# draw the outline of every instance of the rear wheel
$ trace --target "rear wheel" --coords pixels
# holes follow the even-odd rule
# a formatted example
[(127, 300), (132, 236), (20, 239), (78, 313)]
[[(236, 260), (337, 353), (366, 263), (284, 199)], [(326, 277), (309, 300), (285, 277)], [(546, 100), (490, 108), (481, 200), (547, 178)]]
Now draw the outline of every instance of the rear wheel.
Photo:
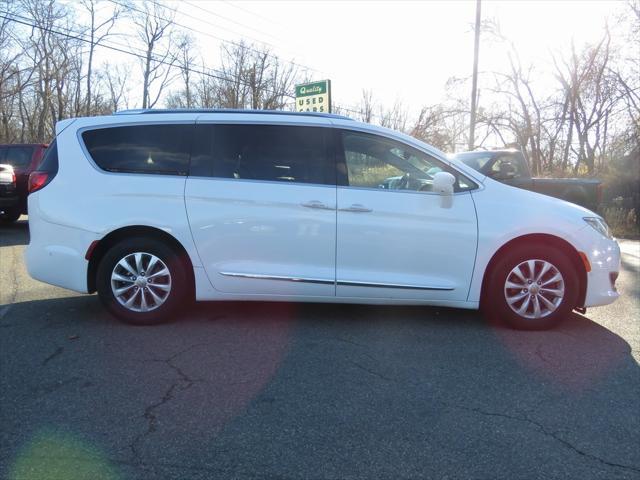
[(484, 307), (490, 318), (504, 321), (514, 328), (526, 330), (541, 330), (551, 328), (567, 317), (576, 305), (578, 294), (578, 276), (572, 263), (562, 251), (553, 247), (542, 247), (522, 245), (507, 254), (496, 263), (490, 274), (485, 294)]
[(0, 221), (4, 223), (11, 223), (16, 221), (20, 218), (21, 214), (21, 212), (19, 209), (15, 209), (11, 208), (13, 209), (7, 209), (0, 213)]
[(188, 280), (185, 263), (174, 250), (162, 242), (152, 238), (140, 238), (127, 239), (115, 245), (105, 254), (98, 267), (96, 283), (98, 293), (101, 300), (112, 314), (125, 322), (140, 325), (152, 325), (171, 319), (181, 308), (186, 306), (186, 299)]

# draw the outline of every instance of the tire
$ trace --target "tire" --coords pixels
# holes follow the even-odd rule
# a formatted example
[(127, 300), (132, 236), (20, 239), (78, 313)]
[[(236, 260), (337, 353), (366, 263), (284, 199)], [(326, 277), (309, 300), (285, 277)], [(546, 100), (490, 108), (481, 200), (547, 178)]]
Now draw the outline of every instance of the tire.
[(136, 325), (154, 325), (172, 319), (180, 307), (185, 307), (187, 298), (189, 281), (187, 273), (187, 259), (182, 258), (169, 246), (160, 240), (144, 237), (135, 237), (120, 242), (109, 249), (100, 262), (97, 270), (96, 285), (99, 298), (112, 315), (124, 322)]
[[(521, 330), (544, 330), (554, 327), (568, 316), (576, 305), (578, 297), (578, 275), (569, 257), (558, 248), (532, 245), (522, 245), (516, 247), (497, 261), (489, 274), (483, 301), (483, 309), (490, 319), (505, 322), (513, 328)], [(531, 271), (532, 264), (534, 272), (532, 276)]]
[(4, 223), (12, 223), (16, 221), (20, 218), (22, 212), (18, 209), (12, 208), (13, 209), (8, 209), (1, 213), (0, 214), (0, 221)]

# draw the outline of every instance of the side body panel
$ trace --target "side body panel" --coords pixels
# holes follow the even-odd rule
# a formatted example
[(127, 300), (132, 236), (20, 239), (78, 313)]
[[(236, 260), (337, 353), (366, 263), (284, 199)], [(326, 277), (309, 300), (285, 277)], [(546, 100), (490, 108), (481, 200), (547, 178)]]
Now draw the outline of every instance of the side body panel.
[[(340, 187), (338, 194), (337, 294), (342, 297), (364, 297), (378, 295), (384, 298), (397, 298), (427, 300), (466, 300), (475, 260), (477, 237), (476, 214), (471, 196), (468, 192), (446, 197), (436, 194), (417, 192), (406, 192)], [(359, 206), (370, 211), (349, 211), (352, 206)]]
[[(139, 124), (141, 119), (122, 116), (80, 118), (71, 124), (67, 123), (57, 137), (59, 163), (58, 172), (49, 185), (29, 196), (29, 210), (36, 207), (39, 227), (34, 231), (26, 256), (30, 271), (36, 279), (43, 276), (35, 272), (59, 268), (68, 245), (72, 243), (76, 252), (71, 257), (75, 261), (67, 264), (70, 271), (79, 272), (84, 268), (84, 273), (72, 281), (73, 287), (67, 287), (83, 292), (87, 291), (85, 254), (92, 240), (99, 239), (118, 229), (129, 226), (146, 226), (160, 229), (173, 236), (186, 250), (194, 267), (199, 267), (200, 263), (191, 234), (184, 205), (185, 176), (118, 173), (112, 173), (99, 169), (90, 158), (79, 135), (84, 129), (118, 125)], [(180, 123), (195, 124), (195, 114), (173, 114), (160, 117), (151, 115), (141, 120), (150, 123)], [(41, 264), (35, 262), (35, 252), (41, 242), (47, 242), (48, 256), (39, 256)], [(66, 228), (70, 236), (47, 238), (47, 232), (60, 227)], [(73, 239), (75, 232), (87, 232)], [(62, 283), (49, 282), (66, 287)]]
[(479, 233), (477, 258), (473, 279), (467, 300), (479, 303), (484, 274), (491, 259), (502, 246), (516, 238), (533, 234), (546, 234), (555, 236), (568, 242), (578, 251), (586, 254), (593, 270), (587, 274), (587, 298), (584, 306), (593, 306), (611, 303), (618, 295), (611, 286), (608, 278), (609, 272), (618, 272), (620, 259), (619, 248), (615, 240), (605, 238), (586, 225), (580, 218), (595, 215), (588, 210), (551, 197), (509, 186), (487, 178), (485, 182), (485, 188), (472, 193), (478, 215), (478, 227)]
[[(335, 292), (335, 187), (314, 185), (287, 184), (276, 182), (246, 181), (230, 179), (200, 178), (188, 178), (185, 199), (194, 239), (205, 270), (215, 289), (227, 293), (304, 295), (333, 296)], [(306, 208), (303, 204), (312, 202), (322, 203), (327, 209)]]
[[(272, 295), (335, 296), (336, 185), (323, 185), (297, 182), (190, 176), (186, 184), (185, 201), (194, 240), (204, 269), (214, 289), (222, 293)], [(328, 156), (329, 122), (322, 118), (280, 116), (276, 118), (254, 116), (244, 124), (292, 126), (323, 127), (327, 130), (319, 130), (325, 138), (326, 161), (330, 169), (334, 169), (334, 160)], [(198, 119), (199, 131), (215, 136), (216, 124), (234, 125), (239, 115), (205, 114)]]

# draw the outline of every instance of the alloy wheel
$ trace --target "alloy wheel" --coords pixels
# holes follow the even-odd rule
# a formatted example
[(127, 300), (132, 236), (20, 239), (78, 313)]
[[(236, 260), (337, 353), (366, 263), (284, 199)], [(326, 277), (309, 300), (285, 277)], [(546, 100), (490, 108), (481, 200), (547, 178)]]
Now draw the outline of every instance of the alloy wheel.
[(136, 312), (146, 312), (154, 310), (161, 306), (167, 299), (171, 291), (172, 280), (170, 271), (164, 262), (153, 254), (142, 252), (136, 252), (127, 255), (118, 261), (114, 267), (111, 276), (111, 287), (113, 295), (120, 304), (129, 310)]
[(534, 259), (524, 261), (513, 268), (507, 276), (504, 287), (504, 295), (508, 305), (514, 312), (522, 317), (533, 319), (543, 318), (554, 312), (562, 303), (565, 293), (564, 279), (559, 269), (546, 260)]

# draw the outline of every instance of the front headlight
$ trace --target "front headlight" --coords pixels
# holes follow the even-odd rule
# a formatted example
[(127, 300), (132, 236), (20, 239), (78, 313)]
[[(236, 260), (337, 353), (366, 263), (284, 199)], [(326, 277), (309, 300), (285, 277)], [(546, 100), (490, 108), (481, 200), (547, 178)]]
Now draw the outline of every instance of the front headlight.
[(584, 217), (584, 221), (588, 224), (594, 229), (601, 234), (607, 238), (612, 238), (610, 232), (609, 227), (603, 219), (599, 217)]

